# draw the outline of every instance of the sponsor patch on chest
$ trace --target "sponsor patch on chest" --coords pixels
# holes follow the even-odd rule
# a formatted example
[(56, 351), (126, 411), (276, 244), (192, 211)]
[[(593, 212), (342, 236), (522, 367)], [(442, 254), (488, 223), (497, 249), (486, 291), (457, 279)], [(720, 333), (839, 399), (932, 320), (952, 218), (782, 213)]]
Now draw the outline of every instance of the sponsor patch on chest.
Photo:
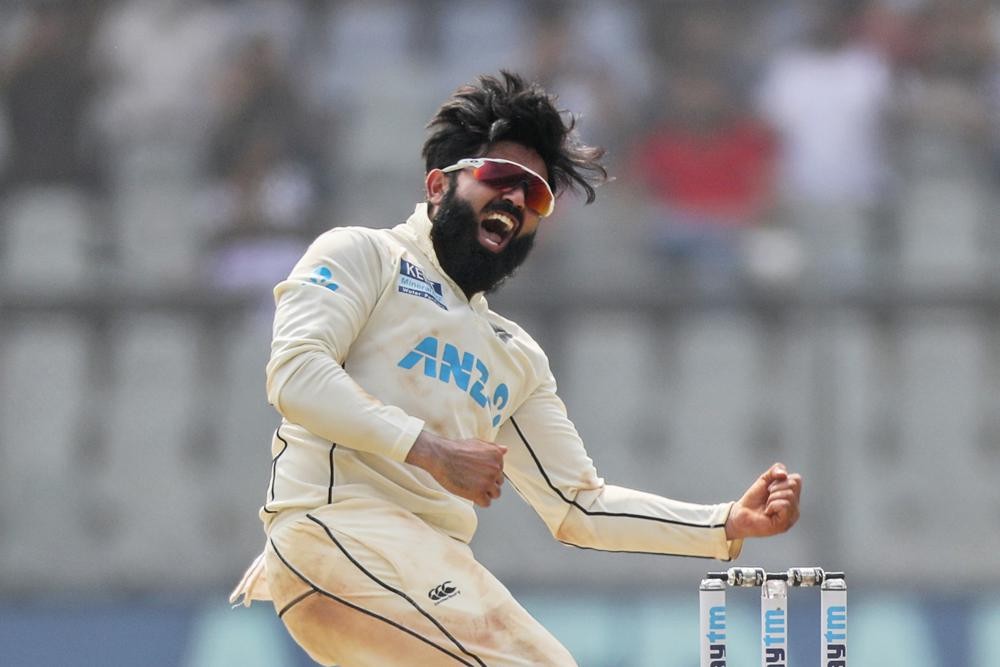
[(422, 268), (403, 259), (400, 265), (400, 273), (397, 290), (401, 293), (428, 299), (441, 308), (447, 310), (444, 300), (442, 285), (427, 278)]

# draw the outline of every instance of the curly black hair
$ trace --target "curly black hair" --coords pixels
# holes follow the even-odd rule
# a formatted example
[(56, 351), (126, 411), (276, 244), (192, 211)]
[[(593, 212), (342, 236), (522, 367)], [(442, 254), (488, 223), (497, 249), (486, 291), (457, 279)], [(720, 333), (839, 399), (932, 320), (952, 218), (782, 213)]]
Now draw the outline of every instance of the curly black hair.
[(497, 142), (511, 141), (536, 150), (548, 169), (550, 185), (557, 194), (566, 188), (584, 191), (588, 205), (596, 198), (595, 186), (608, 180), (607, 171), (600, 161), (605, 152), (603, 148), (585, 145), (580, 141), (576, 128), (577, 116), (557, 108), (555, 96), (548, 94), (537, 84), (528, 82), (517, 74), (501, 70), (500, 76), (480, 75), (477, 84), (462, 85), (438, 110), (426, 127), (432, 131), (423, 146), (422, 153), (427, 171), (448, 166), (463, 158), (482, 156)]

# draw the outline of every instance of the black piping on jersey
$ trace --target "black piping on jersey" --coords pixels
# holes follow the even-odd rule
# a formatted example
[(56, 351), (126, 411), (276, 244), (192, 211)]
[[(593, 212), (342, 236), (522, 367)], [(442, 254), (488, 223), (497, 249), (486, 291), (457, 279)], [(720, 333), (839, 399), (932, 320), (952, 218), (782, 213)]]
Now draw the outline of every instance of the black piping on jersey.
[[(447, 648), (442, 646), (410, 629), (390, 619), (364, 608), (338, 596), (322, 589), (311, 581), (294, 567), (288, 561), (280, 552), (272, 539), (270, 544), (275, 553), (283, 563), (292, 573), (306, 584), (311, 587), (312, 591), (346, 606), (356, 611), (384, 622), (413, 637), (435, 648), (445, 654), (453, 658), (460, 663), (469, 667), (476, 667), (476, 665), (467, 661)], [(296, 601), (301, 601), (305, 596), (299, 596)], [(479, 664), (485, 667), (480, 660)]]
[(462, 653), (471, 658), (481, 667), (486, 667), (485, 663), (477, 656), (469, 651), (436, 619), (429, 613), (423, 609), (410, 597), (402, 591), (395, 588), (380, 580), (355, 559), (337, 539), (329, 528), (320, 520), (311, 514), (307, 514), (306, 517), (321, 527), (342, 553), (362, 572), (370, 579), (383, 588), (406, 600), (409, 604), (441, 631)]
[[(509, 419), (549, 488), (563, 501), (588, 516), (602, 516), (631, 518), (696, 528), (711, 529), (723, 528), (725, 524), (710, 524), (687, 522), (674, 519), (630, 513), (596, 511), (592, 511), (582, 505), (575, 500), (567, 497), (558, 487), (554, 485), (527, 439), (514, 418)], [(687, 555), (685, 554), (672, 554), (665, 552), (650, 552), (656, 555)], [(602, 551), (606, 550), (590, 547), (579, 547)], [(562, 542), (572, 546), (581, 546), (568, 542)], [(651, 553), (649, 552), (626, 552), (630, 553)]]
[[(269, 493), (269, 503), (275, 499), (275, 491), (276, 471), (278, 459), (284, 454), (288, 447), (288, 443), (280, 434), (280, 426), (275, 432), (275, 436), (284, 444), (281, 450), (272, 460), (272, 468)], [(262, 510), (266, 513), (273, 514), (277, 514), (276, 511), (268, 509), (266, 502)]]
[(312, 587), (295, 598), (283, 607), (278, 613), (279, 618), (282, 618), (285, 613), (300, 602), (312, 595), (318, 593), (317, 589)]
[[(661, 556), (666, 555), (677, 556), (681, 556), (684, 554), (669, 554), (662, 552), (636, 551), (632, 551), (605, 549), (601, 549), (584, 546), (560, 540), (559, 541), (563, 544), (583, 550), (592, 550), (613, 553), (622, 553), (639, 554)], [(514, 488), (517, 493), (523, 497), (524, 495), (510, 477), (505, 472), (504, 477), (507, 481)], [(702, 558), (708, 560), (717, 560), (714, 556), (690, 555), (686, 557), (697, 558)]]
[[(584, 550), (591, 550), (612, 553), (642, 554), (646, 555), (663, 556), (671, 556), (695, 558), (710, 560), (721, 560), (711, 556), (695, 555), (687, 554), (662, 552), (640, 551), (606, 549), (584, 546), (565, 541), (559, 540), (562, 544)], [(720, 559), (725, 563), (732, 559)]]
[(327, 499), (328, 504), (332, 503), (332, 492), (334, 484), (334, 452), (337, 446), (337, 443), (332, 443), (329, 452), (329, 479)]

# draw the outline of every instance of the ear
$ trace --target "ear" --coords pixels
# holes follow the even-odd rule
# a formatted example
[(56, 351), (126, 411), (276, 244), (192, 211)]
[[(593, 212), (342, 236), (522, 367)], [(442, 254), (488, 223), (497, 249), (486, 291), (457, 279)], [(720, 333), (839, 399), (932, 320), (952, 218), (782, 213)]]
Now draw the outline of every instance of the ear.
[(427, 173), (425, 180), (425, 188), (428, 202), (433, 206), (439, 205), (447, 192), (450, 184), (450, 180), (447, 175), (441, 169), (433, 169)]

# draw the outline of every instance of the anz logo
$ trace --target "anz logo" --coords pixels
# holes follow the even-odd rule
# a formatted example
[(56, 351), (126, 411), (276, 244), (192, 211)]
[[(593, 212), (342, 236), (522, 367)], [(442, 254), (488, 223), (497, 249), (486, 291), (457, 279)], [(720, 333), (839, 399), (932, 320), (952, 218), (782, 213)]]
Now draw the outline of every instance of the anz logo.
[(490, 371), (482, 360), (467, 352), (462, 353), (453, 345), (446, 343), (442, 346), (436, 337), (426, 337), (397, 363), (398, 367), (409, 370), (421, 364), (424, 375), (454, 386), (465, 393), (481, 408), (496, 411), (491, 423), (495, 428), (502, 420), (501, 413), (510, 400), (510, 392), (506, 384), (500, 383), (489, 393)]

